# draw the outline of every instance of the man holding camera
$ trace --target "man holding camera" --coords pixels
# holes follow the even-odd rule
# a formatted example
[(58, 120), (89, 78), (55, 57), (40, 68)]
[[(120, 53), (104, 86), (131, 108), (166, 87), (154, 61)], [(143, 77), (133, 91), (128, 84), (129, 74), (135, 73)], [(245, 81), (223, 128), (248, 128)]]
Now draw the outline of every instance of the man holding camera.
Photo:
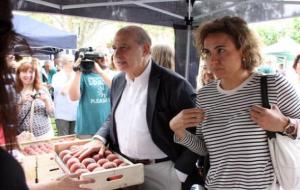
[(87, 60), (83, 58), (88, 56), (88, 52), (83, 52), (83, 56), (79, 57), (74, 65), (74, 69), (76, 72), (75, 76), (71, 82), (69, 92), (70, 99), (74, 101), (79, 100), (76, 123), (75, 132), (79, 138), (88, 138), (95, 134), (99, 128), (104, 122), (107, 118), (110, 112), (110, 92), (111, 78), (106, 72), (105, 61), (104, 54), (100, 53), (97, 54), (93, 53), (92, 58)]

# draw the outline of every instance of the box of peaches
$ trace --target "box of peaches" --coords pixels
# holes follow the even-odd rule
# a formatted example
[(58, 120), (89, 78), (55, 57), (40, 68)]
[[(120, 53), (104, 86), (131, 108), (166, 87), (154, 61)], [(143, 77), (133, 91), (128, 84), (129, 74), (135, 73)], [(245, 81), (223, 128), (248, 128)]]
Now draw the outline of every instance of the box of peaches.
[(117, 189), (125, 187), (130, 186), (141, 184), (144, 182), (144, 171), (143, 164), (134, 164), (120, 155), (108, 149), (105, 151), (103, 155), (99, 155), (98, 152), (93, 153), (87, 157), (80, 160), (78, 157), (75, 157), (76, 152), (85, 144), (90, 140), (77, 140), (77, 141), (61, 143), (55, 144), (54, 148), (56, 153), (55, 159), (61, 169), (66, 173), (74, 173), (79, 174), (81, 179), (94, 179), (95, 183), (81, 185), (81, 187), (96, 190), (106, 190)]

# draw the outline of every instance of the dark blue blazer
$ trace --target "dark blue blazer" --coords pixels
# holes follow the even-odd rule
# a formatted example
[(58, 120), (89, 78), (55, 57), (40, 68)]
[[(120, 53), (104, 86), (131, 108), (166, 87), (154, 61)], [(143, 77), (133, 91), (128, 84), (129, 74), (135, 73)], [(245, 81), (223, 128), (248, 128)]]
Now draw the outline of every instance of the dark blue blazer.
[[(195, 163), (198, 157), (199, 156), (180, 145), (173, 142), (173, 133), (169, 126), (169, 121), (183, 109), (195, 107), (195, 99), (196, 95), (191, 85), (186, 80), (176, 73), (167, 69), (161, 67), (152, 61), (148, 90), (146, 117), (151, 136), (154, 142), (175, 164), (175, 168), (184, 173), (191, 174), (195, 169)], [(111, 114), (108, 119), (100, 128), (96, 134), (101, 136), (107, 139), (112, 149), (119, 152), (118, 138), (117, 137), (115, 117), (115, 112), (126, 84), (125, 73), (121, 73), (115, 77), (112, 82), (111, 93), (111, 108), (112, 106)], [(131, 111), (129, 107), (127, 111)]]

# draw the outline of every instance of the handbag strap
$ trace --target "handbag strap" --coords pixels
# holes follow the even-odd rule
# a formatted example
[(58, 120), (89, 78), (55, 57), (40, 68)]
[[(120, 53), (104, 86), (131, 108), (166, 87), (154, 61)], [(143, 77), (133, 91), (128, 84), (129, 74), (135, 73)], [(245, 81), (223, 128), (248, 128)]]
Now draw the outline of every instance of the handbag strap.
[(33, 133), (33, 124), (34, 110), (35, 98), (32, 102), (30, 112), (29, 125), (30, 133), (34, 134)]
[[(262, 77), (261, 75), (260, 82), (261, 92), (262, 104), (264, 108), (266, 108), (270, 109), (271, 107), (269, 103), (268, 95), (268, 91), (267, 76), (263, 75)], [(276, 138), (276, 134), (275, 132), (267, 131), (266, 131), (268, 138)]]

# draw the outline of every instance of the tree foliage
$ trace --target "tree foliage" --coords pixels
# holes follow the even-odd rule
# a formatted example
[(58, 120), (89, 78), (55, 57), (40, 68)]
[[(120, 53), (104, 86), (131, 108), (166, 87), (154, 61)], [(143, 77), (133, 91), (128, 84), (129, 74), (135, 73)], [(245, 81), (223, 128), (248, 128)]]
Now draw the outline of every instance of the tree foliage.
[(297, 18), (293, 20), (293, 28), (291, 36), (292, 40), (293, 38), (296, 42), (300, 43), (300, 20)]
[(263, 44), (269, 46), (267, 45), (271, 45), (277, 42), (284, 32), (280, 32), (275, 30), (272, 30), (272, 29), (265, 27), (261, 28), (258, 28), (256, 31), (258, 34)]

